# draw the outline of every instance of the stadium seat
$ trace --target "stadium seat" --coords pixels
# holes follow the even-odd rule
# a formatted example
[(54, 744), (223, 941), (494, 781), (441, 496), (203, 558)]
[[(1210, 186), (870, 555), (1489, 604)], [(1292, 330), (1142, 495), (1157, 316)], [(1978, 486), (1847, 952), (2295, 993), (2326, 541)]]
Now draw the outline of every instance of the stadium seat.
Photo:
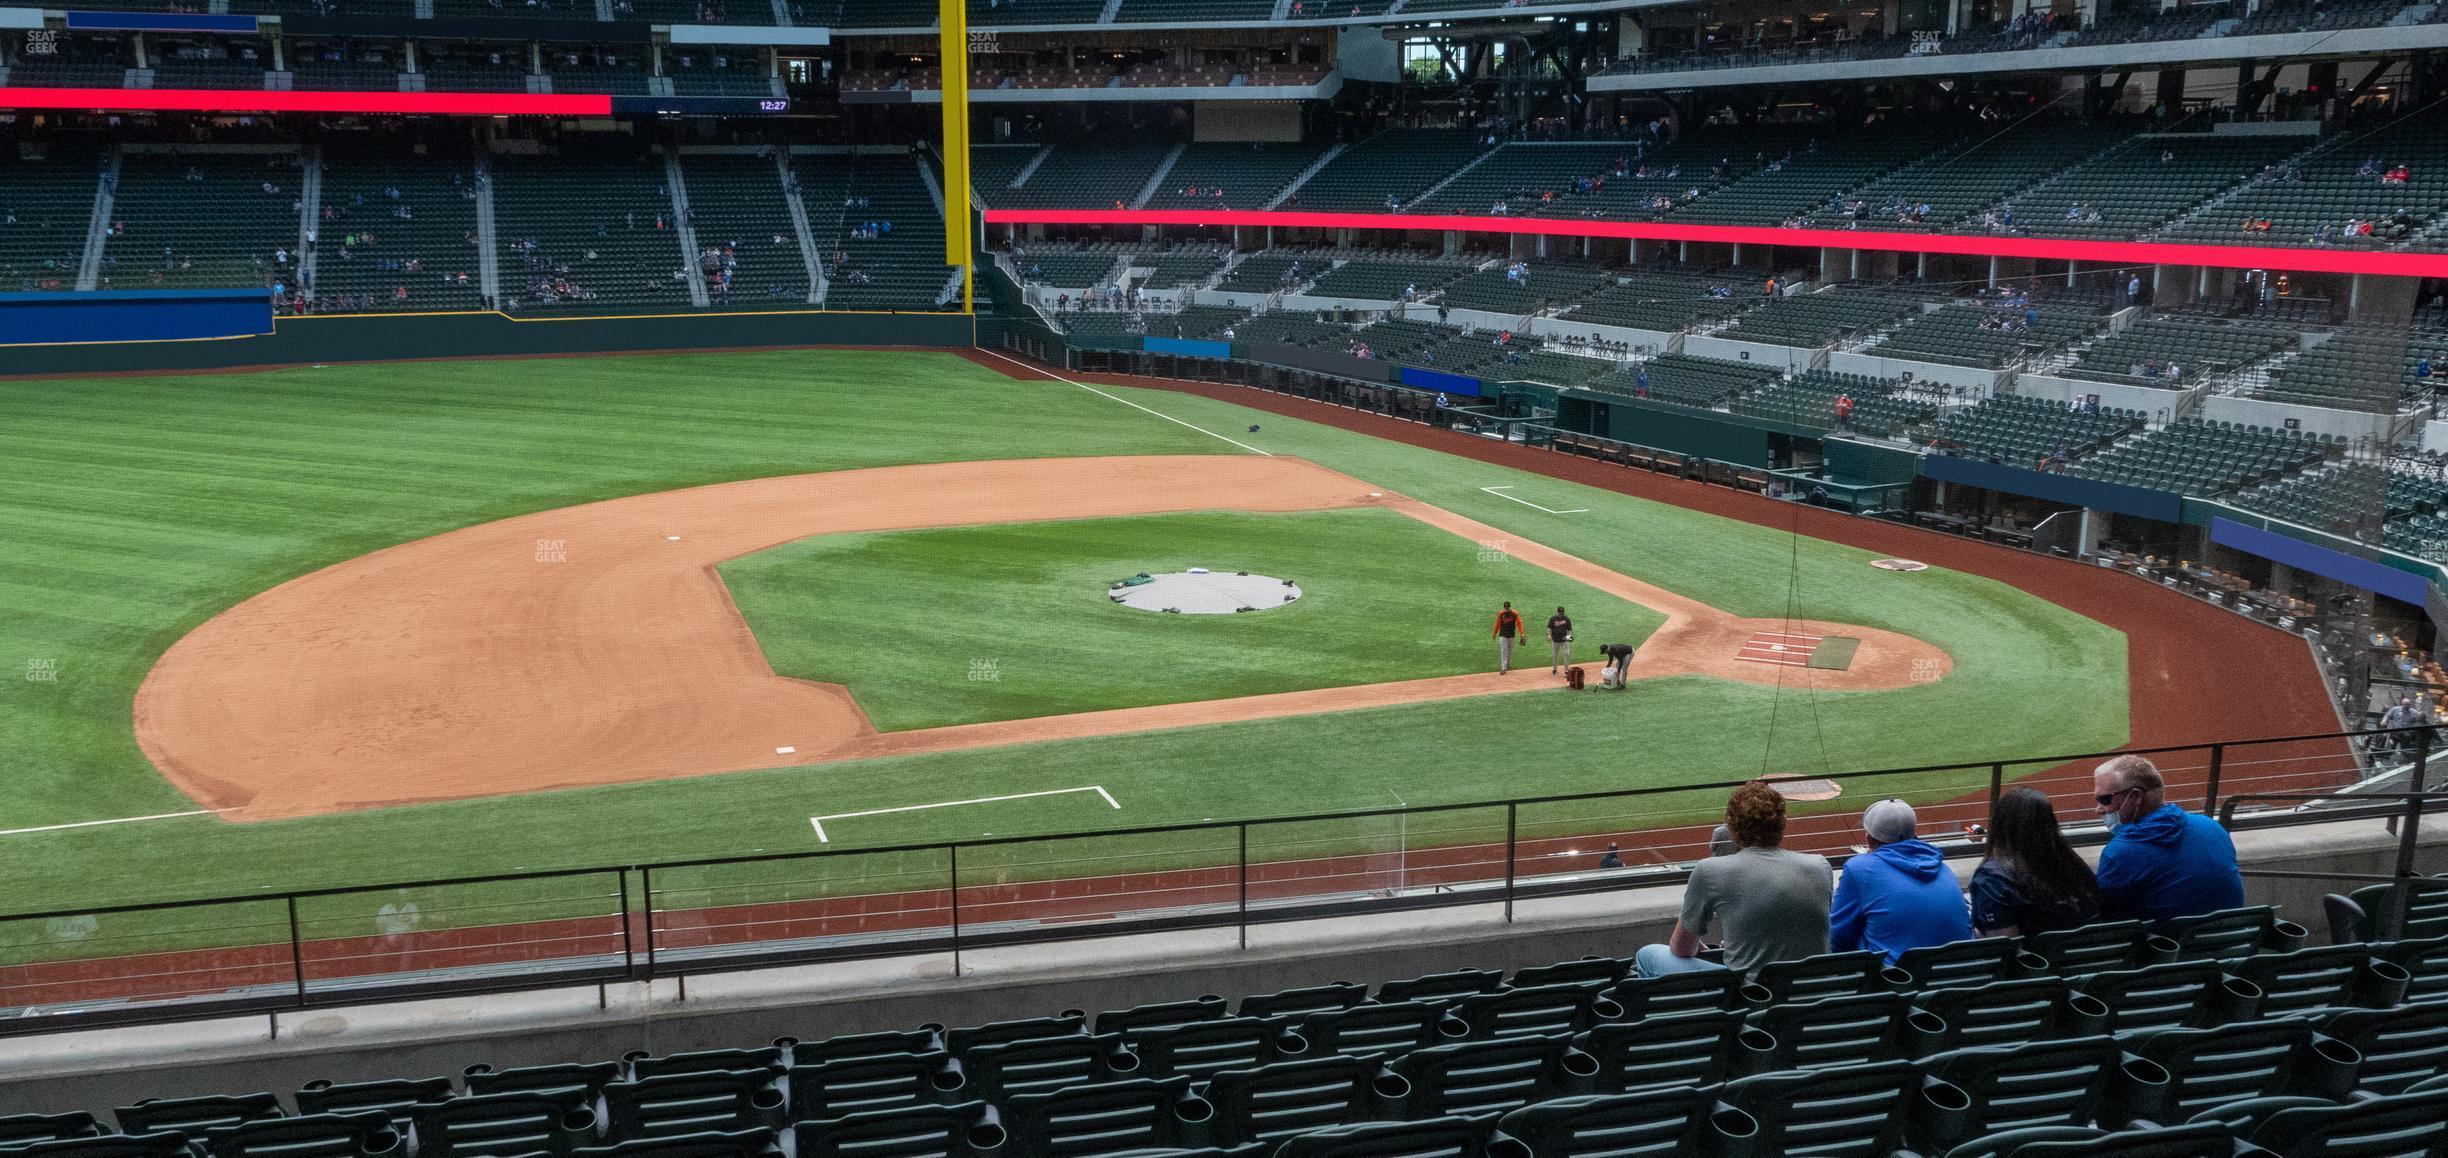
[(946, 1053), (939, 1050), (922, 1053), (880, 1054), (792, 1067), (789, 1077), (790, 1102), (793, 1119), (803, 1121), (839, 1118), (856, 1114), (951, 1102), (962, 1095), (966, 1081), (964, 1069)]
[(710, 1131), (729, 1133), (761, 1127), (779, 1127), (787, 1123), (786, 1098), (772, 1070), (690, 1072), (611, 1083), (603, 1089), (603, 1100), (608, 1116), (606, 1139), (618, 1141)]
[(1598, 981), (1514, 988), (1462, 998), (1451, 1007), (1450, 1013), (1465, 1024), (1473, 1038), (1568, 1034), (1583, 1030), (1598, 1022), (1622, 1018), (1624, 1010), (1600, 994)]
[(2080, 1126), (2040, 1127), (2003, 1132), (1973, 1140), (1947, 1152), (1946, 1158), (2225, 1158), (2265, 1158), (2270, 1152), (2239, 1142), (2227, 1128), (2210, 1122), (2171, 1127), (2158, 1126), (2119, 1132)]
[(2348, 1044), (2360, 1054), (2354, 1085), (2358, 1093), (2392, 1094), (2448, 1074), (2448, 1002), (2433, 1001), (2379, 1009), (2346, 1010), (2313, 1015), (2323, 1034)]
[(2054, 1041), (1956, 1050), (1925, 1057), (1917, 1063), (1924, 1071), (1961, 1089), (1970, 1101), (1968, 1119), (1985, 1132), (2051, 1125), (2088, 1125), (2107, 1117), (2117, 1086), (2128, 1083), (2148, 1091), (2166, 1086), (2167, 1075), (2159, 1065), (2126, 1053), (2114, 1039), (2102, 1035)]
[(1740, 972), (1729, 970), (1703, 970), (1652, 978), (1630, 978), (1606, 990), (1604, 997), (1621, 1009), (1620, 1020), (1632, 1021), (1671, 1013), (1726, 1010), (1743, 1010), (1770, 1003), (1775, 998), (1768, 990), (1747, 982)]
[(2402, 929), (2393, 939), (2421, 939), (2448, 934), (2448, 880), (2434, 877), (2367, 886), (2344, 896), (2332, 894), (2324, 898), (2333, 942), (2381, 940), (2390, 920), (2403, 919)]
[(1609, 984), (1620, 982), (1631, 974), (1633, 963), (1629, 959), (1586, 956), (1577, 960), (1548, 965), (1528, 967), (1515, 971), (1510, 980), (1512, 988), (1532, 988), (1545, 985), (1602, 982)]
[(1944, 1045), (1946, 1026), (1936, 1016), (1913, 1009), (1913, 997), (1902, 992), (1782, 1002), (1751, 1014), (1749, 1024), (1769, 1034), (1776, 1043), (1770, 1069), (1795, 1069), (1853, 1065), (1916, 1056)]
[(1599, 1069), (1591, 1080), (1601, 1092), (1619, 1092), (1652, 1085), (1711, 1085), (1768, 1069), (1778, 1056), (1778, 1042), (1767, 1030), (1745, 1024), (1746, 1013), (1728, 1010), (1705, 1010), (1602, 1023), (1573, 1039), (1576, 1047), (1597, 1060)]
[(1326, 985), (1283, 990), (1276, 993), (1243, 997), (1236, 1010), (1243, 1016), (1269, 1017), (1284, 1016), (1297, 1017), (1311, 1013), (1345, 1009), (1368, 1001), (1368, 987), (1350, 982), (1335, 982)]
[(573, 1086), (549, 1090), (478, 1094), (415, 1108), (412, 1118), (418, 1158), (475, 1158), (479, 1156), (538, 1153), (561, 1156), (597, 1141), (596, 1092)]
[(580, 1149), (574, 1152), (572, 1158), (777, 1158), (781, 1153), (773, 1128), (759, 1127), (731, 1132), (697, 1132), (636, 1140)]
[(83, 1111), (58, 1114), (25, 1114), (0, 1116), (0, 1150), (29, 1144), (98, 1137), (108, 1133), (92, 1114)]
[(1310, 1043), (1312, 1051), (1362, 1055), (1377, 1054), (1392, 1057), (1468, 1035), (1468, 1026), (1436, 1005), (1425, 1002), (1400, 1002), (1389, 1004), (1372, 1003), (1346, 1009), (1312, 1013), (1300, 1019), (1296, 1032)]
[(1374, 999), (1383, 1003), (1418, 1001), (1433, 1003), (1453, 1002), (1474, 994), (1492, 993), (1504, 987), (1504, 973), (1494, 970), (1461, 970), (1453, 972), (1385, 983), (1378, 988)]
[(1139, 1069), (1139, 1059), (1126, 1048), (1119, 1033), (1062, 1035), (974, 1046), (959, 1054), (970, 1088), (976, 1095), (1000, 1105), (1011, 1095), (1045, 1092), (1082, 1084), (1104, 1082), (1131, 1075)]
[(1274, 1158), (1485, 1158), (1492, 1153), (1489, 1147), (1494, 1120), (1453, 1117), (1407, 1122), (1370, 1123), (1328, 1128), (1290, 1138), (1274, 1151)]
[(174, 1131), (155, 1133), (65, 1139), (30, 1143), (7, 1150), (11, 1156), (24, 1155), (39, 1158), (193, 1158), (196, 1152), (186, 1134)]
[(252, 1121), (285, 1116), (276, 1096), (267, 1092), (244, 1095), (219, 1095), (174, 1099), (148, 1099), (115, 1110), (114, 1115), (122, 1132), (130, 1135), (163, 1132), (181, 1132), (198, 1135), (212, 1129), (229, 1127)]
[(1433, 1046), (1413, 1051), (1391, 1062), (1390, 1070), (1410, 1084), (1404, 1102), (1406, 1116), (1414, 1119), (1444, 1115), (1471, 1116), (1504, 1112), (1552, 1097), (1589, 1091), (1586, 1083), (1598, 1074), (1599, 1060), (1575, 1048), (1569, 1038), (1513, 1037)]
[(2230, 975), (2218, 962), (2194, 960), (2095, 974), (2079, 979), (2077, 990), (2099, 1001), (2108, 1011), (2111, 1029), (2120, 1034), (2143, 1030), (2216, 1025), (2256, 1016), (2263, 996), (2258, 987)]
[(1289, 1031), (1281, 1020), (1251, 1017), (1232, 1017), (1140, 1031), (1124, 1035), (1125, 1043), (1140, 1062), (1139, 1072), (1149, 1077), (1189, 1076), (1202, 1082), (1221, 1070), (1246, 1070), (1307, 1052), (1309, 1043)]
[(1066, 1012), (1057, 1016), (1008, 1020), (978, 1026), (947, 1030), (942, 1034), (944, 1047), (956, 1057), (962, 1057), (974, 1047), (1087, 1033), (1085, 1013)]
[(1388, 1114), (1409, 1091), (1409, 1083), (1387, 1070), (1378, 1058), (1334, 1055), (1278, 1062), (1250, 1069), (1221, 1071), (1210, 1077), (1202, 1094), (1215, 1109), (1213, 1132), (1225, 1143), (1271, 1142), (1316, 1129), (1362, 1121)]
[(471, 1066), (463, 1079), (468, 1094), (536, 1093), (577, 1089), (591, 1098), (599, 1094), (604, 1086), (623, 1077), (623, 1068), (618, 1062), (572, 1063), (517, 1068), (497, 1071), (483, 1065)]
[(941, 1028), (932, 1026), (910, 1031), (892, 1031), (840, 1036), (811, 1041), (794, 1041), (789, 1048), (793, 1068), (811, 1067), (831, 1062), (870, 1057), (921, 1054), (945, 1050), (945, 1039)]
[(1951, 987), (1984, 985), (2046, 970), (2047, 960), (2036, 955), (2026, 956), (2017, 940), (2010, 938), (1979, 938), (1945, 945), (1916, 947), (1899, 954), (1893, 965), (1910, 978), (1909, 986), (1922, 991)]
[(2100, 922), (2075, 928), (2028, 935), (2023, 938), (2023, 949), (2046, 963), (2049, 970), (2062, 976), (2133, 969), (2174, 959), (2178, 949), (2174, 942), (2156, 936), (2140, 921)]
[(2104, 1033), (2112, 1020), (2111, 1011), (2095, 997), (2076, 992), (2070, 982), (2054, 978), (2038, 978), (2015, 981), (2004, 981), (1973, 987), (1922, 992), (1915, 999), (1916, 1007), (1941, 1021), (1944, 1049), (1998, 1045)]
[(1222, 996), (1208, 995), (1191, 1000), (1145, 1005), (1126, 1010), (1098, 1013), (1092, 1022), (1097, 1033), (1128, 1033), (1139, 1030), (1164, 1028), (1219, 1019), (1228, 1016), (1230, 1006)]
[(1774, 962), (1760, 968), (1753, 979), (1771, 1002), (1808, 1001), (1816, 998), (1890, 992), (1911, 979), (1899, 971), (1891, 971), (1879, 953), (1864, 951), (1821, 955), (1796, 961)]
[(404, 1130), (411, 1118), (413, 1107), (439, 1102), (453, 1096), (456, 1091), (450, 1079), (444, 1077), (339, 1084), (323, 1081), (308, 1082), (295, 1096), (296, 1108), (304, 1115), (374, 1111), (383, 1112), (396, 1127)]
[(1721, 1102), (1716, 1088), (1649, 1088), (1638, 1092), (1558, 1098), (1507, 1113), (1497, 1122), (1498, 1155), (1526, 1154), (1540, 1158), (1559, 1158), (1738, 1153), (1758, 1134), (1758, 1123), (1745, 1113)]
[(1213, 1116), (1213, 1106), (1192, 1094), (1188, 1077), (1135, 1079), (1069, 1086), (1047, 1092), (1016, 1094), (1002, 1104), (1014, 1152), (1049, 1158), (1116, 1153), (1136, 1149), (1198, 1145), (1204, 1126)]
[(656, 1056), (637, 1053), (624, 1059), (630, 1067), (630, 1076), (639, 1079), (689, 1073), (763, 1071), (779, 1076), (786, 1068), (788, 1053), (785, 1047), (778, 1045), (751, 1049), (720, 1049)]
[(2299, 949), (2291, 952), (2264, 954), (2227, 962), (2233, 975), (2262, 989), (2264, 996), (2259, 1010), (2262, 1016), (2282, 1015), (2314, 1008), (2344, 1006), (2383, 1008), (2397, 1004), (2405, 995), (2409, 977), (2404, 968), (2372, 957), (2369, 945), (2347, 944)]
[(2448, 995), (2448, 934), (2437, 937), (2415, 940), (2405, 940), (2375, 947), (2374, 955), (2405, 970), (2409, 976), (2407, 1000), (2431, 1000)]
[(1881, 1158), (1899, 1149), (1940, 1153), (1970, 1132), (1970, 1102), (1964, 1091), (1926, 1074), (1907, 1062), (1894, 1062), (1770, 1073), (1740, 1079), (1722, 1087), (1722, 1099), (1759, 1122), (1757, 1153), (1823, 1155), (1832, 1158)]
[(854, 1114), (839, 1119), (799, 1122), (791, 1129), (797, 1158), (988, 1158), (1005, 1153), (1007, 1134), (998, 1111), (980, 1100), (952, 1105), (911, 1107), (899, 1110)]
[(297, 1117), (260, 1119), (203, 1132), (203, 1150), (213, 1158), (373, 1158), (406, 1153), (406, 1139), (384, 1112), (371, 1110), (357, 1113), (317, 1113)]
[(2337, 1104), (2308, 1099), (2274, 1099), (2266, 1104), (2243, 1102), (2217, 1113), (2217, 1121), (2245, 1141), (2280, 1155), (2318, 1155), (2328, 1158), (2430, 1158), (2448, 1154), (2448, 1091), (2403, 1094)]
[(2197, 916), (2177, 918), (2167, 922), (2161, 932), (2177, 945), (2177, 958), (2185, 960), (2214, 960), (2246, 957), (2262, 953), (2287, 952), (2304, 947), (2309, 933), (2298, 925), (2280, 919), (2272, 906), (2250, 906)]
[(2284, 1095), (2336, 1098), (2350, 1091), (2361, 1058), (2350, 1045), (2319, 1033), (2313, 1021), (2302, 1017), (2236, 1023), (2207, 1029), (2171, 1029), (2124, 1039), (2133, 1053), (2166, 1069), (2168, 1085), (2156, 1090), (2130, 1085), (2121, 1087), (2113, 1113), (2117, 1121), (2185, 1122), (2210, 1109), (2244, 1099)]

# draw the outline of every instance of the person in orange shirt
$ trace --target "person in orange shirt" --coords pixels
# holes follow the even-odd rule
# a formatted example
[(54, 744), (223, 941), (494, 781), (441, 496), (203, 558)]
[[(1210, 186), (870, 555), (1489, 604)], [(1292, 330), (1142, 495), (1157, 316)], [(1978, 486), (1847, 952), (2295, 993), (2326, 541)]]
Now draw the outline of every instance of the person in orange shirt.
[(1515, 643), (1526, 636), (1525, 625), (1520, 615), (1512, 608), (1510, 601), (1505, 601), (1495, 621), (1494, 635), (1499, 645), (1499, 675), (1509, 673)]

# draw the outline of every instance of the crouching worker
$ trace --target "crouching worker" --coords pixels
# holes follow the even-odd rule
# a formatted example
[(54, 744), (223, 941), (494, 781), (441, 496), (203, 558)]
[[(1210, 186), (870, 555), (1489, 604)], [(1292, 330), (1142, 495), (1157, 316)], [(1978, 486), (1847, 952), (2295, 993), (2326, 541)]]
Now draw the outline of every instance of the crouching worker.
[(1623, 643), (1608, 643), (1600, 646), (1599, 651), (1607, 658), (1602, 673), (1602, 686), (1620, 691), (1626, 684), (1628, 677), (1628, 666), (1636, 649), (1632, 645)]

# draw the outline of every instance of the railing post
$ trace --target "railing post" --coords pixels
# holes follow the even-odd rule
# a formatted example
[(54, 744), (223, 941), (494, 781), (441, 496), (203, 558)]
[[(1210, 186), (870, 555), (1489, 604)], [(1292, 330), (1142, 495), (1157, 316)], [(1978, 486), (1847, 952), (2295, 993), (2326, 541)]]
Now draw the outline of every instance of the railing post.
[(1514, 899), (1517, 864), (1518, 842), (1518, 804), (1507, 803), (1506, 861), (1504, 899), (1504, 918), (1507, 923), (1514, 921)]
[(619, 915), (624, 965), (624, 975), (634, 978), (636, 971), (636, 957), (630, 905), (629, 870), (625, 868), (618, 871), (619, 893)]
[(1246, 950), (1248, 945), (1249, 862), (1248, 857), (1248, 830), (1246, 822), (1238, 825), (1238, 924), (1240, 948)]
[(2002, 791), (2005, 777), (2002, 762), (1994, 762), (1990, 765), (1989, 802), (1989, 816), (1994, 817)]
[(640, 866), (640, 913), (644, 925), (646, 957), (645, 976), (651, 980), (656, 974), (657, 961), (656, 954), (657, 938), (655, 934), (653, 891), (651, 881), (652, 866)]
[(2205, 815), (2216, 814), (2223, 771), (2224, 743), (2214, 743), (2211, 747), (2203, 809)]
[(955, 978), (961, 976), (962, 970), (958, 884), (958, 845), (947, 845), (949, 880), (948, 885), (950, 928), (954, 973)]
[(302, 960), (302, 941), (296, 896), (292, 895), (286, 898), (287, 918), (291, 952), (296, 1001), (299, 1008), (304, 1008), (308, 1002), (307, 986)]

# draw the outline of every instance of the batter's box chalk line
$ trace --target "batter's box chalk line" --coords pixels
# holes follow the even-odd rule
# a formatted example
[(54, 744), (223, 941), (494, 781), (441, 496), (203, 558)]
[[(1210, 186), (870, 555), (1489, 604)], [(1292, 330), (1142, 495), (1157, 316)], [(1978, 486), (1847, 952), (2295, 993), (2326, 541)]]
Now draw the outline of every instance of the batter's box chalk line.
[(953, 801), (930, 803), (811, 816), (811, 824), (820, 843), (829, 843), (830, 839), (824, 822), (861, 817), (908, 812), (1082, 793), (1094, 793), (1112, 808), (1118, 810), (1122, 807), (1110, 792), (1100, 785), (1027, 792)]

